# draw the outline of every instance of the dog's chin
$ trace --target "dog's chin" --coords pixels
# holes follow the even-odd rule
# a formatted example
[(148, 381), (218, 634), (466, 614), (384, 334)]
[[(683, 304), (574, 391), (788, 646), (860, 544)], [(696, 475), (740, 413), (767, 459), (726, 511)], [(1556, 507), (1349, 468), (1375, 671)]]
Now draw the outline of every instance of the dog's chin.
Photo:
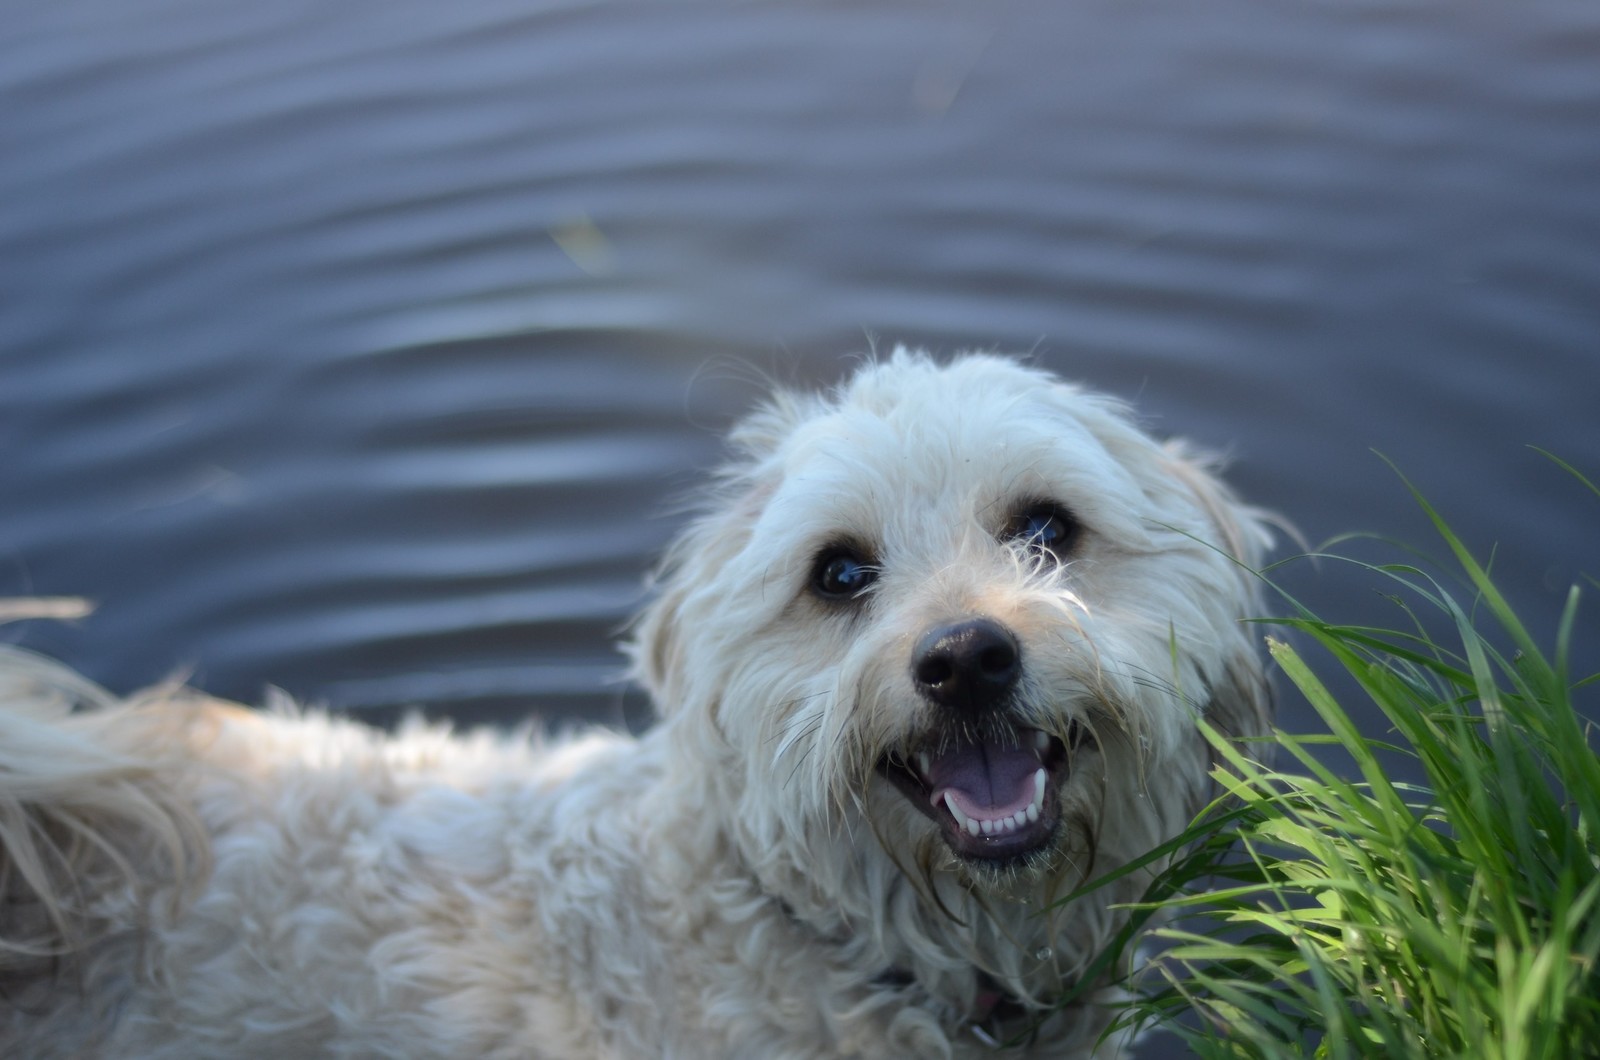
[(879, 759), (877, 771), (938, 827), (941, 837), (954, 854), (977, 869), (1019, 871), (1045, 862), (1061, 831), (1060, 790), (1067, 779), (1072, 755), (1089, 737), (1082, 726), (1074, 721), (1065, 728), (1064, 739), (1038, 729), (1017, 725), (986, 725), (980, 733), (930, 733)]

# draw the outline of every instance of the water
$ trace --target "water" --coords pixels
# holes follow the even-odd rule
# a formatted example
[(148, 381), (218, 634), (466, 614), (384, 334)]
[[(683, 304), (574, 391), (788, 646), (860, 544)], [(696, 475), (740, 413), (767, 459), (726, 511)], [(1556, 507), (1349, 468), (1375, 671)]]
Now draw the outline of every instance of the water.
[[(186, 670), (205, 689), (248, 700), (268, 684), (378, 720), (414, 703), (470, 722), (540, 715), (641, 725), (649, 713), (610, 648), (651, 559), (679, 522), (673, 505), (717, 459), (719, 431), (755, 398), (760, 373), (807, 381), (834, 379), (871, 341), (1010, 348), (1136, 402), (1152, 428), (1232, 453), (1234, 483), (1316, 539), (1362, 529), (1428, 543), (1426, 525), (1374, 448), (1400, 464), (1483, 554), (1498, 542), (1497, 570), (1544, 635), (1579, 573), (1600, 574), (1600, 510), (1529, 443), (1600, 474), (1600, 8), (1588, 0), (1511, 6), (1460, 0), (1277, 5), (1244, 0), (1015, 0), (1008, 2), (301, 0), (268, 5), (218, 0), (0, 0), (0, 594), (82, 594), (99, 602), (90, 621), (6, 627), (4, 636), (53, 653), (122, 691)], [(1390, 605), (1331, 566), (1285, 571), (1287, 587), (1331, 618), (1393, 623)], [(1578, 633), (1596, 663), (1600, 612), (1591, 607)], [(1286, 697), (1287, 727), (1313, 723)]]

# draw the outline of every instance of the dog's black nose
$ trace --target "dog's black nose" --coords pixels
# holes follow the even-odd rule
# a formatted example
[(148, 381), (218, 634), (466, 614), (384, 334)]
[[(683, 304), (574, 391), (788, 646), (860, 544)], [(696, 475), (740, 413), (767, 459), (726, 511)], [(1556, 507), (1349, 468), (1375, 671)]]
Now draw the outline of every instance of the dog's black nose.
[(996, 707), (1009, 695), (1020, 673), (1020, 652), (1015, 637), (1002, 625), (988, 618), (975, 618), (928, 631), (917, 644), (912, 657), (912, 678), (920, 693), (933, 703), (955, 710), (977, 713)]

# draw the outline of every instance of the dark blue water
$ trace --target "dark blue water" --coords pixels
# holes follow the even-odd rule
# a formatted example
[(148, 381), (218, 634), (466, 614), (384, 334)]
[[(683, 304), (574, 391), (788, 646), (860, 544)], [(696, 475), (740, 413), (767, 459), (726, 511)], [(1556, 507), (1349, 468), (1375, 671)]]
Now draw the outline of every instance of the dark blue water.
[[(611, 640), (676, 519), (671, 505), (716, 460), (718, 432), (754, 398), (756, 376), (831, 380), (872, 340), (1008, 347), (1136, 401), (1154, 428), (1231, 452), (1236, 484), (1316, 539), (1363, 529), (1428, 543), (1425, 523), (1374, 447), (1399, 463), (1485, 554), (1544, 634), (1579, 572), (1600, 573), (1600, 507), (1527, 444), (1600, 474), (1600, 6), (1588, 1), (1518, 5), (1437, 0), (1320, 4), (1162, 0), (968, 2), (356, 0), (0, 0), (0, 593), (91, 596), (99, 611), (82, 624), (8, 626), (2, 635), (59, 655), (120, 690), (188, 669), (207, 690), (252, 699), (268, 684), (377, 718), (414, 703), (472, 721), (540, 713), (639, 723), (645, 706), (619, 684)], [(1302, 565), (1283, 575), (1293, 592), (1333, 618), (1396, 622), (1372, 588)], [(1594, 659), (1600, 612), (1590, 608), (1578, 631)], [(1311, 724), (1291, 698), (1288, 726)]]

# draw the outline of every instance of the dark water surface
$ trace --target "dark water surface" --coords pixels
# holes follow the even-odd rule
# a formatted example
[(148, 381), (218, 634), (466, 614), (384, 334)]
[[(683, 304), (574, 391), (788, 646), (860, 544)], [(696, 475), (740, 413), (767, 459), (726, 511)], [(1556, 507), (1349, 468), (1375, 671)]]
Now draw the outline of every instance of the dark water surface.
[[(376, 718), (417, 703), (473, 721), (526, 715), (641, 721), (610, 645), (653, 555), (678, 523), (671, 505), (717, 457), (719, 432), (757, 393), (757, 374), (825, 381), (876, 339), (1013, 349), (1137, 402), (1153, 428), (1233, 453), (1235, 483), (1318, 538), (1366, 529), (1426, 542), (1424, 523), (1373, 447), (1398, 461), (1482, 552), (1499, 542), (1498, 570), (1545, 632), (1579, 571), (1600, 573), (1600, 506), (1525, 444), (1543, 445), (1595, 475), (1600, 463), (1600, 4), (1435, 1), (1326, 4), (1160, 0), (941, 2), (362, 0), (3, 0), (0, 4), (0, 594), (85, 594), (100, 606), (83, 624), (7, 626), (3, 636), (54, 653), (123, 691), (187, 667), (207, 690), (252, 699), (267, 684)], [(1335, 568), (1288, 572), (1293, 591), (1331, 617), (1395, 622), (1391, 608)], [(1600, 609), (1580, 623), (1594, 659)], [(1290, 701), (1289, 727), (1312, 724)]]

